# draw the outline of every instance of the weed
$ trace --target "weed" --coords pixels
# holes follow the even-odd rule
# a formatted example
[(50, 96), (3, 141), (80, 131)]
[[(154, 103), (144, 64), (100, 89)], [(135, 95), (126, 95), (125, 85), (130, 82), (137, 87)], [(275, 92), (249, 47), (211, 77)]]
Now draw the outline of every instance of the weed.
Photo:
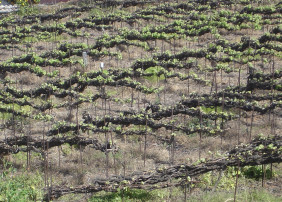
[(72, 151), (72, 147), (68, 144), (64, 144), (63, 146), (62, 144), (62, 151), (64, 155), (70, 155)]
[(38, 7), (28, 6), (20, 6), (20, 7), (17, 13), (19, 16), (24, 16), (35, 15), (40, 13), (40, 9)]
[[(41, 188), (43, 187), (43, 180), (40, 176), (39, 172), (33, 173), (28, 173), (26, 172), (19, 174), (16, 175), (16, 169), (14, 168), (10, 165), (9, 169), (4, 169), (0, 176), (0, 201), (37, 201), (41, 199), (42, 197), (43, 192)], [(5, 163), (7, 168), (8, 163)]]
[(152, 82), (155, 82), (159, 80), (160, 81), (165, 79), (164, 75), (162, 73), (159, 77), (158, 75), (159, 71), (164, 70), (164, 68), (162, 67), (151, 67), (147, 69), (146, 68), (145, 73), (150, 73), (154, 74), (151, 76), (147, 76), (144, 78)]
[(152, 200), (156, 197), (153, 194), (147, 191), (143, 190), (133, 189), (129, 189), (125, 188), (123, 189), (118, 191), (114, 193), (105, 194), (101, 193), (102, 194), (92, 196), (92, 197), (89, 201), (93, 202), (96, 201), (94, 202), (115, 201), (145, 201)]
[[(247, 190), (239, 192), (236, 197), (237, 201), (259, 202), (267, 201), (270, 202), (274, 202), (281, 201), (282, 199), (281, 197), (277, 197), (270, 193), (265, 190), (251, 190), (247, 189)], [(194, 202), (200, 201), (205, 202), (216, 202), (233, 201), (234, 197), (234, 192), (230, 191), (231, 192), (219, 192), (211, 193), (209, 192), (202, 195), (189, 198), (189, 201)]]
[[(242, 169), (242, 174), (247, 178), (255, 179), (257, 180), (261, 179), (264, 175), (264, 173), (262, 169), (262, 166), (247, 166)], [(267, 166), (265, 169), (265, 176), (268, 180), (269, 179), (272, 177), (273, 177), (274, 173), (272, 172), (271, 171), (269, 167)]]

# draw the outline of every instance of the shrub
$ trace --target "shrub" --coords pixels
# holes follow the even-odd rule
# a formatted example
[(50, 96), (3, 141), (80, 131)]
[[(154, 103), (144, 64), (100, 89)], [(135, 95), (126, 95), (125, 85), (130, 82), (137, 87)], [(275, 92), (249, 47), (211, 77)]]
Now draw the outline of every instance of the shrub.
[[(255, 179), (257, 180), (261, 179), (264, 175), (264, 173), (262, 169), (262, 166), (247, 166), (242, 169), (242, 174), (247, 178)], [(271, 171), (269, 167), (266, 167), (265, 173), (265, 177), (268, 179), (269, 179), (273, 176), (273, 172), (272, 174)]]

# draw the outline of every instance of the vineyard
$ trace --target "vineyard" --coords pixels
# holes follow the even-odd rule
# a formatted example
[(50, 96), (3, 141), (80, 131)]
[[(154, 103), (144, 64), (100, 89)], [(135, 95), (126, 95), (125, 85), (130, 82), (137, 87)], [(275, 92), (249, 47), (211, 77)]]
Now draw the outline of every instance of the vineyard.
[[(0, 15), (0, 197), (0, 201), (226, 201), (282, 201), (282, 147), (282, 67), (282, 3), (277, 0), (179, 0), (175, 1), (167, 0), (84, 0), (45, 6), (41, 5), (24, 6), (14, 13)], [(206, 199), (205, 195), (215, 195), (224, 194), (224, 198)], [(249, 196), (255, 192), (265, 193), (268, 198)]]

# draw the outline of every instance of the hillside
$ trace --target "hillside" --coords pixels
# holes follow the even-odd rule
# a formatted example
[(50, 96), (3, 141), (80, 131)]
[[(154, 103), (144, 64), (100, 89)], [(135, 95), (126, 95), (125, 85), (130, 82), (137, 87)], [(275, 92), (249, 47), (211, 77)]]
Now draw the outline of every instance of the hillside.
[(51, 5), (37, 5), (22, 7), (15, 13), (0, 14), (0, 115), (1, 119), (0, 148), (0, 201), (229, 201), (282, 201), (281, 190), (281, 163), (282, 95), (281, 24), (282, 4), (277, 0), (239, 0), (217, 1), (206, 0), (178, 1), (85, 0)]

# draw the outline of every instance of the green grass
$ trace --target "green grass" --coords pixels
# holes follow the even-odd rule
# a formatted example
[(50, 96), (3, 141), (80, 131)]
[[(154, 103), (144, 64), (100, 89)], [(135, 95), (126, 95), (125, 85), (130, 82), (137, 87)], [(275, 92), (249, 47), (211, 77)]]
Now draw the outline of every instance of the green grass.
[(20, 41), (24, 44), (25, 43), (34, 43), (39, 41), (36, 37), (28, 36), (24, 38)]
[(202, 110), (206, 113), (209, 113), (217, 111), (218, 112), (223, 112), (222, 107), (221, 106), (215, 107), (208, 107), (200, 106), (201, 110)]
[[(148, 191), (136, 189), (131, 189), (119, 190), (118, 192), (114, 193), (101, 192), (93, 195), (89, 201), (94, 202), (107, 201), (111, 202), (132, 201), (148, 201), (152, 202), (175, 201), (184, 201), (184, 189), (181, 187), (175, 187), (177, 188), (157, 189), (152, 191)], [(224, 171), (222, 177), (217, 187), (217, 191), (213, 192), (205, 192), (201, 191), (192, 193), (191, 195), (187, 193), (187, 201), (196, 202), (200, 201), (203, 202), (217, 202), (234, 201), (234, 194), (236, 174), (236, 170), (233, 166)], [(282, 201), (282, 196), (276, 196), (272, 193), (262, 188), (260, 188), (260, 183), (255, 180), (255, 178), (250, 179), (246, 179), (244, 172), (239, 172), (240, 175), (238, 183), (238, 189), (236, 197), (236, 201), (253, 202), (273, 202)], [(207, 188), (213, 189), (214, 185), (218, 178), (218, 174), (212, 177), (210, 172), (203, 175), (201, 175), (199, 179), (201, 183), (191, 186), (196, 188), (196, 190)], [(252, 183), (259, 184), (256, 188), (249, 188)], [(250, 167), (245, 168), (249, 169)]]
[(35, 6), (31, 6), (27, 5), (29, 6), (20, 6), (20, 8), (17, 12), (18, 15), (21, 16), (27, 16), (34, 15), (42, 13), (42, 9), (39, 8)]
[(11, 119), (13, 115), (10, 113), (6, 113), (0, 112), (1, 121), (2, 120), (7, 120)]
[(149, 191), (137, 189), (129, 189), (119, 190), (118, 192), (112, 193), (101, 192), (93, 195), (89, 201), (92, 202), (105, 202), (103, 201), (112, 202), (141, 202), (145, 201), (154, 202), (175, 201), (183, 201), (184, 196), (183, 193), (183, 189), (178, 187), (174, 188), (158, 189), (151, 191)]
[(104, 17), (105, 16), (105, 12), (101, 9), (97, 8), (93, 8), (90, 12), (89, 10), (89, 14), (92, 16), (99, 17)]
[(91, 197), (92, 198), (88, 201), (95, 202), (103, 202), (107, 201), (111, 202), (126, 201), (130, 202), (137, 201), (146, 201), (155, 199), (155, 196), (151, 193), (147, 191), (143, 190), (134, 189), (130, 190), (131, 189), (126, 189), (124, 190), (120, 190), (117, 192), (113, 193), (109, 193), (105, 194), (106, 193), (100, 193)]
[[(236, 196), (236, 201), (245, 202), (275, 202), (282, 201), (282, 197), (277, 197), (273, 195), (273, 194), (262, 189), (258, 189), (254, 190), (251, 190), (239, 191), (237, 195)], [(217, 202), (234, 201), (234, 192), (229, 191), (231, 192), (213, 192), (215, 193), (209, 192), (204, 194), (200, 196), (194, 197), (190, 197), (187, 201), (196, 202), (200, 201), (203, 202)]]
[(164, 70), (164, 68), (162, 67), (151, 67), (147, 69), (146, 68), (145, 73), (150, 73), (154, 74), (152, 76), (148, 76), (144, 77), (146, 79), (152, 82), (157, 82), (158, 80), (160, 81), (165, 79), (164, 75), (163, 74), (159, 76), (157, 75), (159, 71)]
[(32, 108), (32, 107), (27, 105), (23, 106), (21, 106), (17, 104), (14, 104), (10, 103), (12, 104), (7, 104), (7, 106), (9, 106), (15, 110), (18, 111), (27, 112), (31, 112)]
[[(132, 190), (128, 189), (124, 190), (125, 191), (119, 190), (118, 192), (112, 193), (101, 192), (94, 195), (88, 200), (91, 202), (105, 202), (103, 201), (112, 202), (119, 202), (123, 201), (128, 202), (139, 202), (148, 201), (161, 202), (169, 200), (174, 201), (184, 201), (184, 194), (183, 189), (179, 188), (174, 188), (170, 190), (168, 189), (163, 189), (151, 191), (151, 192), (143, 190), (133, 189)], [(282, 201), (282, 197), (275, 196), (271, 193), (263, 189), (257, 189), (253, 190), (247, 189), (245, 190), (238, 190), (236, 197), (236, 201), (252, 202), (275, 202)], [(234, 201), (234, 190), (227, 191), (207, 192), (201, 194), (189, 196), (187, 192), (187, 201), (192, 202), (217, 202)]]
[(5, 170), (0, 173), (0, 201), (15, 201), (19, 202), (34, 201), (41, 201), (43, 195), (43, 191), (44, 183), (42, 178), (39, 173), (40, 172), (17, 172), (17, 170), (10, 165), (8, 163), (4, 162), (4, 169)]
[[(6, 107), (10, 107), (10, 108), (15, 110), (16, 111), (20, 111), (25, 113), (30, 112), (32, 111), (32, 107), (25, 105), (27, 106), (21, 106), (17, 104), (5, 104)], [(0, 112), (0, 119), (3, 120), (8, 120), (12, 118), (13, 116), (13, 114), (12, 113)], [(19, 118), (15, 116), (15, 119), (17, 119)]]
[(109, 90), (106, 92), (108, 96), (115, 96), (119, 93), (115, 90)]

